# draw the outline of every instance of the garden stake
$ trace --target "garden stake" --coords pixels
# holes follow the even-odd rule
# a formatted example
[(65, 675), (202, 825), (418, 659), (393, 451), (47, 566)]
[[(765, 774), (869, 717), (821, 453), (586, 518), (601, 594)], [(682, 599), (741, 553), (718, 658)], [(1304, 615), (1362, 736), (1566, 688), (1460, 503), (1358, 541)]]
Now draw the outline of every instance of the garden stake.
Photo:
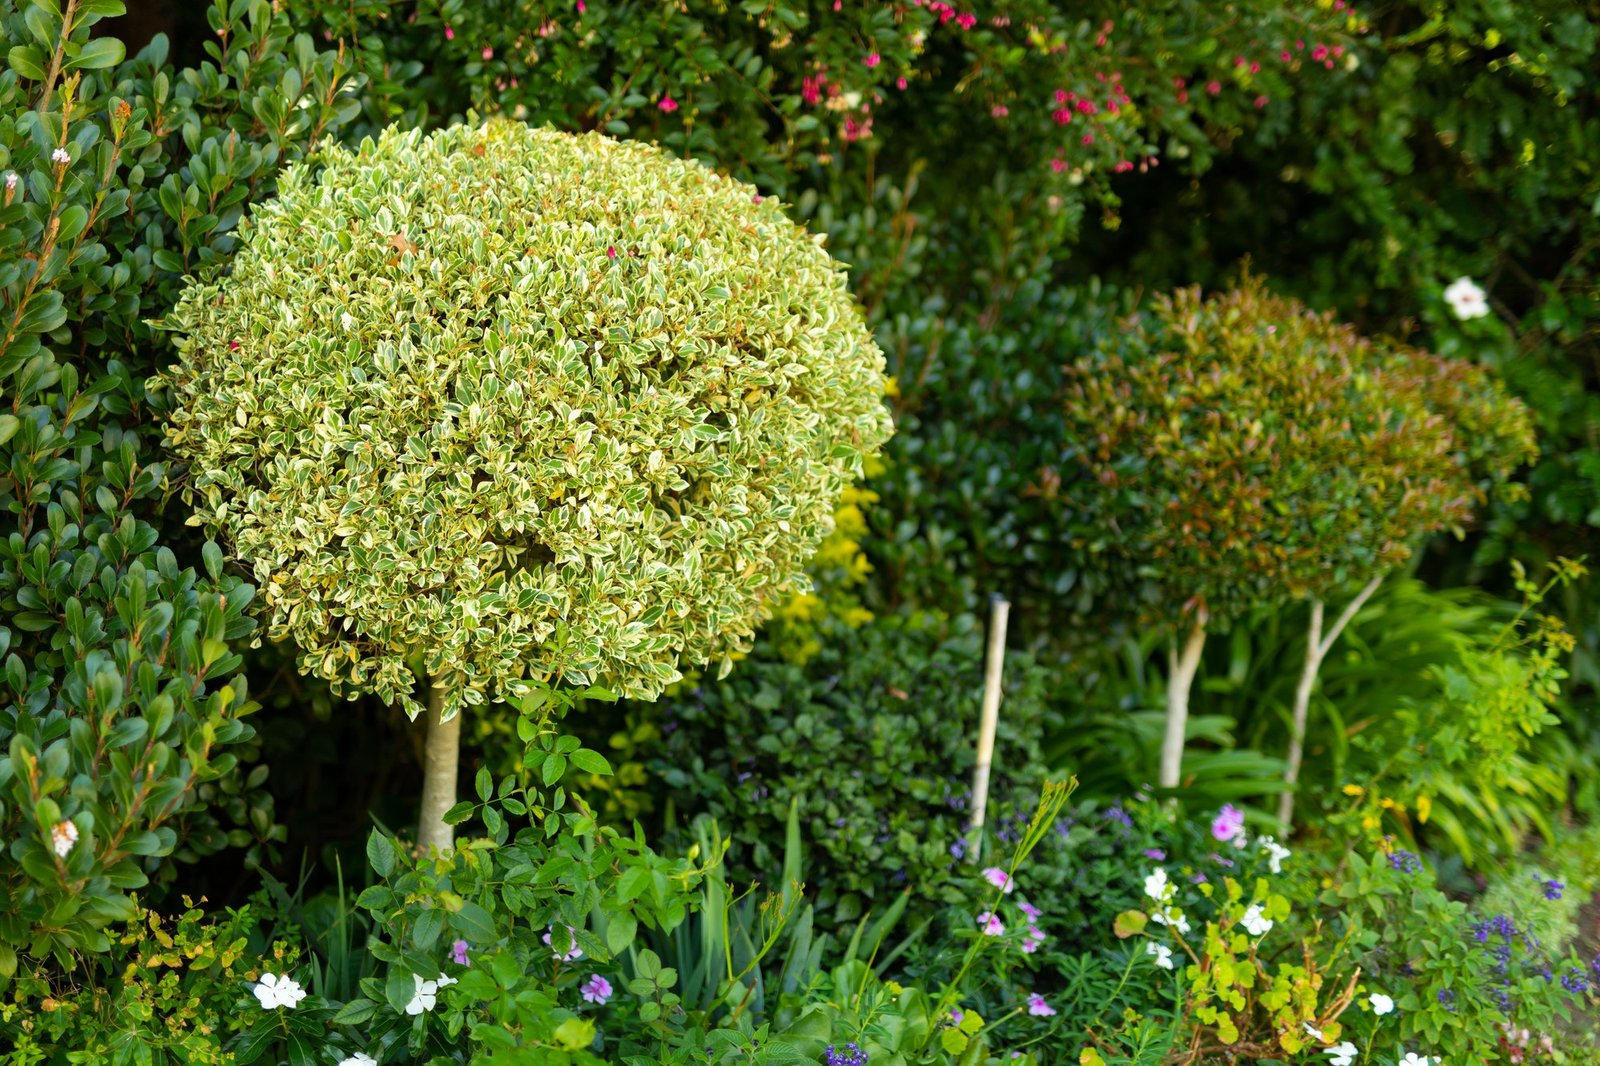
[(971, 826), (972, 842), (968, 853), (970, 859), (976, 861), (980, 849), (1000, 700), (1009, 602), (1001, 594), (991, 596), (991, 612), (986, 661), (985, 685), (976, 760), (972, 786), (973, 801)]

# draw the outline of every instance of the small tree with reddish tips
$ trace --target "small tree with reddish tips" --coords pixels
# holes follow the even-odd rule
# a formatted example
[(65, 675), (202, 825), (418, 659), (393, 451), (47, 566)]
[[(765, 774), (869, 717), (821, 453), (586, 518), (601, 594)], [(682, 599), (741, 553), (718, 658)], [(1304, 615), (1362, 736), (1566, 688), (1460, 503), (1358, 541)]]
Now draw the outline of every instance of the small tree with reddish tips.
[[(1310, 631), (1292, 719), (1286, 783), (1298, 779), (1310, 698), (1320, 663), (1346, 624), (1381, 582), (1430, 532), (1460, 528), (1492, 487), (1537, 453), (1527, 413), (1486, 373), (1473, 365), (1362, 338), (1350, 327), (1267, 291), (1260, 279), (1246, 276), (1237, 290), (1203, 299), (1197, 287), (1163, 297), (1065, 370), (1074, 478), (1062, 491), (1100, 536), (1088, 550), (1125, 582), (1138, 618), (1171, 631), (1166, 724), (1158, 783), (1168, 789), (1179, 785), (1189, 694), (1208, 631), (1254, 607), (1305, 600), (1311, 604)], [(1343, 594), (1350, 597), (1335, 622), (1324, 628), (1324, 603)], [(1279, 817), (1292, 815), (1292, 794), (1286, 791)]]

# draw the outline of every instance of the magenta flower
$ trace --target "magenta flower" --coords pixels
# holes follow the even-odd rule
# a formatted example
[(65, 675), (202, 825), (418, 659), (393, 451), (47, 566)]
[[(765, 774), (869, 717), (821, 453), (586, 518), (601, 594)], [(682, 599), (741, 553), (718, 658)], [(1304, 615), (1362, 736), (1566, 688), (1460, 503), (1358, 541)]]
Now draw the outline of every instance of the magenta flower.
[(1014, 890), (1014, 881), (1007, 872), (997, 867), (989, 867), (982, 870), (982, 875), (988, 883), (1008, 894)]
[(489, 46), (484, 46), (481, 51), (481, 57), (485, 60), (489, 60), (493, 58), (494, 53), (493, 48)]
[(978, 926), (981, 932), (989, 936), (1000, 936), (1005, 934), (1005, 927), (997, 915), (987, 912), (982, 912), (977, 917)]
[(864, 60), (865, 65), (870, 68), (874, 68), (879, 65), (881, 61), (881, 57), (879, 53), (874, 52), (866, 56)]
[(1211, 825), (1211, 832), (1214, 838), (1224, 842), (1233, 840), (1243, 832), (1244, 824), (1244, 815), (1242, 811), (1229, 804), (1223, 806)]
[(1042, 1017), (1054, 1016), (1057, 1012), (1054, 1008), (1049, 1005), (1041, 994), (1033, 993), (1027, 998), (1028, 1012), (1031, 1016)]
[(452, 27), (446, 24), (445, 29), (445, 40), (453, 40), (454, 36), (454, 32)]
[(1019, 908), (1029, 919), (1036, 921), (1042, 916), (1042, 911), (1035, 906), (1025, 901), (1017, 903)]
[(541, 938), (544, 943), (551, 946), (555, 958), (560, 961), (567, 962), (573, 961), (582, 956), (583, 952), (577, 943), (575, 932), (569, 925), (567, 929), (567, 947), (563, 948), (555, 947), (552, 942), (552, 932), (545, 933)]
[(599, 1005), (604, 1005), (614, 992), (610, 983), (602, 976), (595, 974), (580, 989), (581, 996), (585, 1001)]
[(452, 943), (450, 958), (454, 963), (465, 966), (469, 964), (469, 960), (468, 953), (470, 945), (465, 940), (457, 939)]
[(670, 113), (676, 111), (679, 106), (677, 101), (669, 95), (665, 95), (658, 103), (658, 108), (664, 112)]

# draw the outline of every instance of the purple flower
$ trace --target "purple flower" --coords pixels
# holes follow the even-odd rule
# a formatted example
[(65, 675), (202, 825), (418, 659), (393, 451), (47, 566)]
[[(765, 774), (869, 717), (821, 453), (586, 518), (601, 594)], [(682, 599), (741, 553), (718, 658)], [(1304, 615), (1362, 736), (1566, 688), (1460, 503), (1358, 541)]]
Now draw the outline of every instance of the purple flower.
[(989, 936), (1002, 936), (1005, 932), (1005, 928), (998, 916), (988, 912), (982, 912), (977, 917), (977, 923), (981, 932)]
[(1396, 850), (1388, 856), (1390, 865), (1394, 870), (1404, 873), (1413, 873), (1420, 872), (1423, 867), (1420, 857), (1408, 850)]
[(1152, 848), (1143, 850), (1143, 855), (1147, 858), (1157, 861), (1164, 861), (1166, 857), (1166, 853), (1162, 849), (1156, 848)]
[(827, 1066), (867, 1066), (868, 1058), (856, 1042), (850, 1042), (843, 1053), (838, 1052), (832, 1044), (825, 1049), (825, 1059)]
[(1116, 822), (1127, 828), (1131, 828), (1133, 824), (1131, 817), (1118, 806), (1114, 806), (1106, 810), (1104, 816), (1106, 820)]
[(470, 946), (466, 940), (457, 939), (452, 944), (450, 957), (453, 962), (459, 965), (469, 965), (468, 951)]
[(1028, 1012), (1030, 1016), (1044, 1017), (1053, 1016), (1057, 1013), (1055, 1009), (1049, 1005), (1041, 994), (1034, 993), (1027, 996)]
[(583, 952), (577, 943), (575, 932), (571, 927), (567, 927), (567, 947), (563, 948), (555, 947), (552, 943), (552, 932), (548, 932), (541, 937), (544, 943), (552, 946), (554, 957), (560, 961), (567, 962), (573, 961), (582, 956)]
[(585, 1001), (599, 1005), (604, 1005), (613, 993), (613, 989), (608, 980), (599, 974), (595, 974), (580, 988), (581, 996)]
[(1229, 804), (1223, 806), (1218, 814), (1211, 823), (1211, 833), (1216, 840), (1225, 842), (1233, 840), (1243, 832), (1244, 826), (1244, 815), (1242, 811)]
[(1042, 911), (1035, 906), (1025, 901), (1019, 901), (1018, 906), (1021, 911), (1029, 918), (1036, 921), (1042, 916)]
[(966, 847), (965, 839), (956, 839), (949, 847), (950, 854), (957, 859), (961, 859), (965, 857)]
[(1032, 954), (1045, 942), (1046, 936), (1038, 927), (1030, 924), (1022, 944), (1022, 951), (1027, 954)]
[(1571, 970), (1562, 974), (1560, 981), (1564, 989), (1573, 994), (1581, 994), (1588, 990), (1589, 982), (1585, 975), (1579, 970)]
[(1542, 882), (1545, 899), (1553, 901), (1561, 900), (1565, 884), (1557, 880), (1550, 880)]

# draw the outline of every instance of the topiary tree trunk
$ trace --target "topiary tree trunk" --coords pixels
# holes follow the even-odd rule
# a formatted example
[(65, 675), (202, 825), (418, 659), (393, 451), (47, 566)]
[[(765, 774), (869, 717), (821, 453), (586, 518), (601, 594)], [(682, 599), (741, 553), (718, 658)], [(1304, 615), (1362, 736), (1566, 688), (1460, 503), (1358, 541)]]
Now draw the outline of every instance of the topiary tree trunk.
[(1313, 600), (1302, 672), (1296, 688), (1285, 779), (1290, 788), (1280, 795), (1278, 819), (1288, 826), (1292, 817), (1295, 797), (1294, 790), (1303, 760), (1304, 740), (1308, 722), (1310, 698), (1321, 663), (1344, 629), (1379, 586), (1382, 579), (1381, 575), (1372, 578), (1346, 607), (1324, 637), (1323, 633), (1324, 603), (1318, 599)]
[(1166, 696), (1166, 723), (1159, 770), (1159, 786), (1168, 789), (1178, 787), (1181, 777), (1181, 760), (1185, 742), (1190, 690), (1198, 669), (1206, 635), (1204, 621), (1195, 621), (1180, 649), (1175, 640), (1169, 651), (1169, 669)]
[(418, 844), (425, 853), (436, 849), (441, 852), (450, 850), (453, 843), (453, 830), (444, 820), (444, 815), (456, 802), (462, 714), (458, 712), (447, 720), (442, 720), (444, 693), (440, 686), (429, 684), (427, 710), (424, 717), (425, 729), (424, 775), (418, 831)]

